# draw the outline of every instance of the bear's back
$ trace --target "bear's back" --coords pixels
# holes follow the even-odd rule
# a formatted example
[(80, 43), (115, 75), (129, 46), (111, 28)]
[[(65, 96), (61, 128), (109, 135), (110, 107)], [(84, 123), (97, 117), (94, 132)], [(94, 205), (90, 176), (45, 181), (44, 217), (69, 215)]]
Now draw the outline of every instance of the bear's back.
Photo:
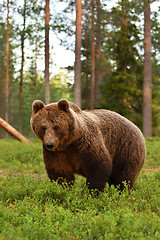
[[(130, 143), (134, 149), (134, 145), (136, 146), (138, 145), (143, 147), (141, 148), (145, 148), (145, 141), (142, 133), (138, 127), (133, 123), (129, 120), (117, 113), (109, 110), (100, 109), (100, 110), (87, 111), (83, 111), (84, 113), (88, 115), (88, 119), (89, 117), (96, 120), (94, 124), (97, 124), (103, 136), (106, 147), (110, 150), (110, 155), (114, 155), (115, 151), (119, 150), (118, 152), (120, 153), (122, 148), (124, 148), (126, 142), (130, 142)], [(128, 144), (127, 148), (131, 147)]]
[(82, 111), (87, 113), (88, 117), (92, 117), (91, 118), (96, 120), (97, 123), (102, 130), (105, 128), (107, 130), (113, 132), (122, 132), (124, 135), (124, 133), (137, 132), (137, 134), (143, 135), (142, 134), (140, 130), (136, 125), (126, 118), (119, 114), (113, 111), (102, 109), (98, 109), (100, 110), (86, 111)]

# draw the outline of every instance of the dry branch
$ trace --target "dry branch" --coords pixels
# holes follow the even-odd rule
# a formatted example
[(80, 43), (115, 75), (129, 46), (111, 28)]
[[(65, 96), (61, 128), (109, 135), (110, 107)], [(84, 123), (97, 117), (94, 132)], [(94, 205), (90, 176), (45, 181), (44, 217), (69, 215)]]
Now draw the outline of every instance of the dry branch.
[(1, 118), (0, 119), (0, 127), (4, 128), (6, 131), (15, 137), (19, 140), (26, 143), (26, 144), (30, 144), (31, 142), (20, 133), (14, 128), (4, 120)]

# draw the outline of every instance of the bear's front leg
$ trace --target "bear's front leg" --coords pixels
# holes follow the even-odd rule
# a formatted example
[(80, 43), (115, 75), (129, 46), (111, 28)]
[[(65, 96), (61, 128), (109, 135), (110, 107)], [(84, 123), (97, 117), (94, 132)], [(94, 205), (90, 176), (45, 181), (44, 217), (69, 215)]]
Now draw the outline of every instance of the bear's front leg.
[(89, 189), (92, 190), (93, 188), (93, 190), (97, 189), (99, 191), (103, 191), (105, 187), (106, 183), (107, 181), (108, 183), (111, 173), (111, 166), (110, 166), (107, 164), (92, 163), (88, 168), (87, 179), (86, 183)]
[(99, 147), (101, 148), (97, 150), (99, 151), (92, 151), (94, 150), (90, 148), (91, 151), (89, 151), (83, 152), (83, 161), (85, 162), (86, 172), (86, 176), (87, 180), (86, 182), (89, 189), (92, 190), (96, 189), (99, 191), (103, 191), (107, 182), (108, 182), (111, 175), (112, 169), (112, 162), (109, 154), (108, 151), (101, 146)]
[(67, 174), (57, 172), (55, 169), (46, 167), (46, 169), (49, 179), (50, 177), (51, 183), (52, 181), (56, 181), (59, 183), (57, 184), (64, 185), (62, 184), (66, 183), (70, 186), (72, 186), (74, 182), (75, 178), (73, 173), (65, 173)]
[(43, 158), (48, 176), (49, 177), (51, 181), (56, 181), (60, 184), (63, 185), (63, 183), (67, 183), (69, 185), (73, 185), (75, 179), (74, 174), (70, 165), (67, 163), (66, 156), (63, 152), (54, 152), (47, 150), (43, 145)]

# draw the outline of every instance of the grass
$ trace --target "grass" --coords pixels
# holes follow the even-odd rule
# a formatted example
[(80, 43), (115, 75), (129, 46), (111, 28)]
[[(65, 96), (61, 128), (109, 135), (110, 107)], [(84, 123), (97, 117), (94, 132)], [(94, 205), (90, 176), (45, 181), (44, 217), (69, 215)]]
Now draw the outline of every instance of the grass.
[(129, 195), (127, 189), (120, 195), (114, 187), (109, 188), (107, 184), (105, 190), (96, 198), (91, 196), (85, 186), (85, 179), (77, 175), (76, 181), (73, 188), (63, 188), (55, 183), (51, 183), (46, 175), (45, 168), (42, 159), (41, 143), (34, 140), (32, 145), (26, 145), (17, 141), (12, 139), (6, 140), (0, 140), (0, 239), (4, 240), (13, 239), (17, 240), (62, 239), (99, 239), (139, 239), (160, 239), (160, 153), (159, 148), (160, 142), (160, 138), (146, 139), (147, 151), (147, 159), (145, 165), (138, 178), (133, 192)]

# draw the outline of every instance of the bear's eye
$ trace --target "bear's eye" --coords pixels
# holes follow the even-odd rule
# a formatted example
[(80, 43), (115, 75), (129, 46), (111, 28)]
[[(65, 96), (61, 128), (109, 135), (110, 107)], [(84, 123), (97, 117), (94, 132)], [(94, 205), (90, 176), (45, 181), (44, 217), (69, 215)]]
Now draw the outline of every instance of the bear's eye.
[(53, 129), (56, 131), (60, 130), (59, 129), (59, 126), (55, 125)]
[(44, 134), (46, 130), (46, 127), (42, 127), (41, 129), (41, 133)]

